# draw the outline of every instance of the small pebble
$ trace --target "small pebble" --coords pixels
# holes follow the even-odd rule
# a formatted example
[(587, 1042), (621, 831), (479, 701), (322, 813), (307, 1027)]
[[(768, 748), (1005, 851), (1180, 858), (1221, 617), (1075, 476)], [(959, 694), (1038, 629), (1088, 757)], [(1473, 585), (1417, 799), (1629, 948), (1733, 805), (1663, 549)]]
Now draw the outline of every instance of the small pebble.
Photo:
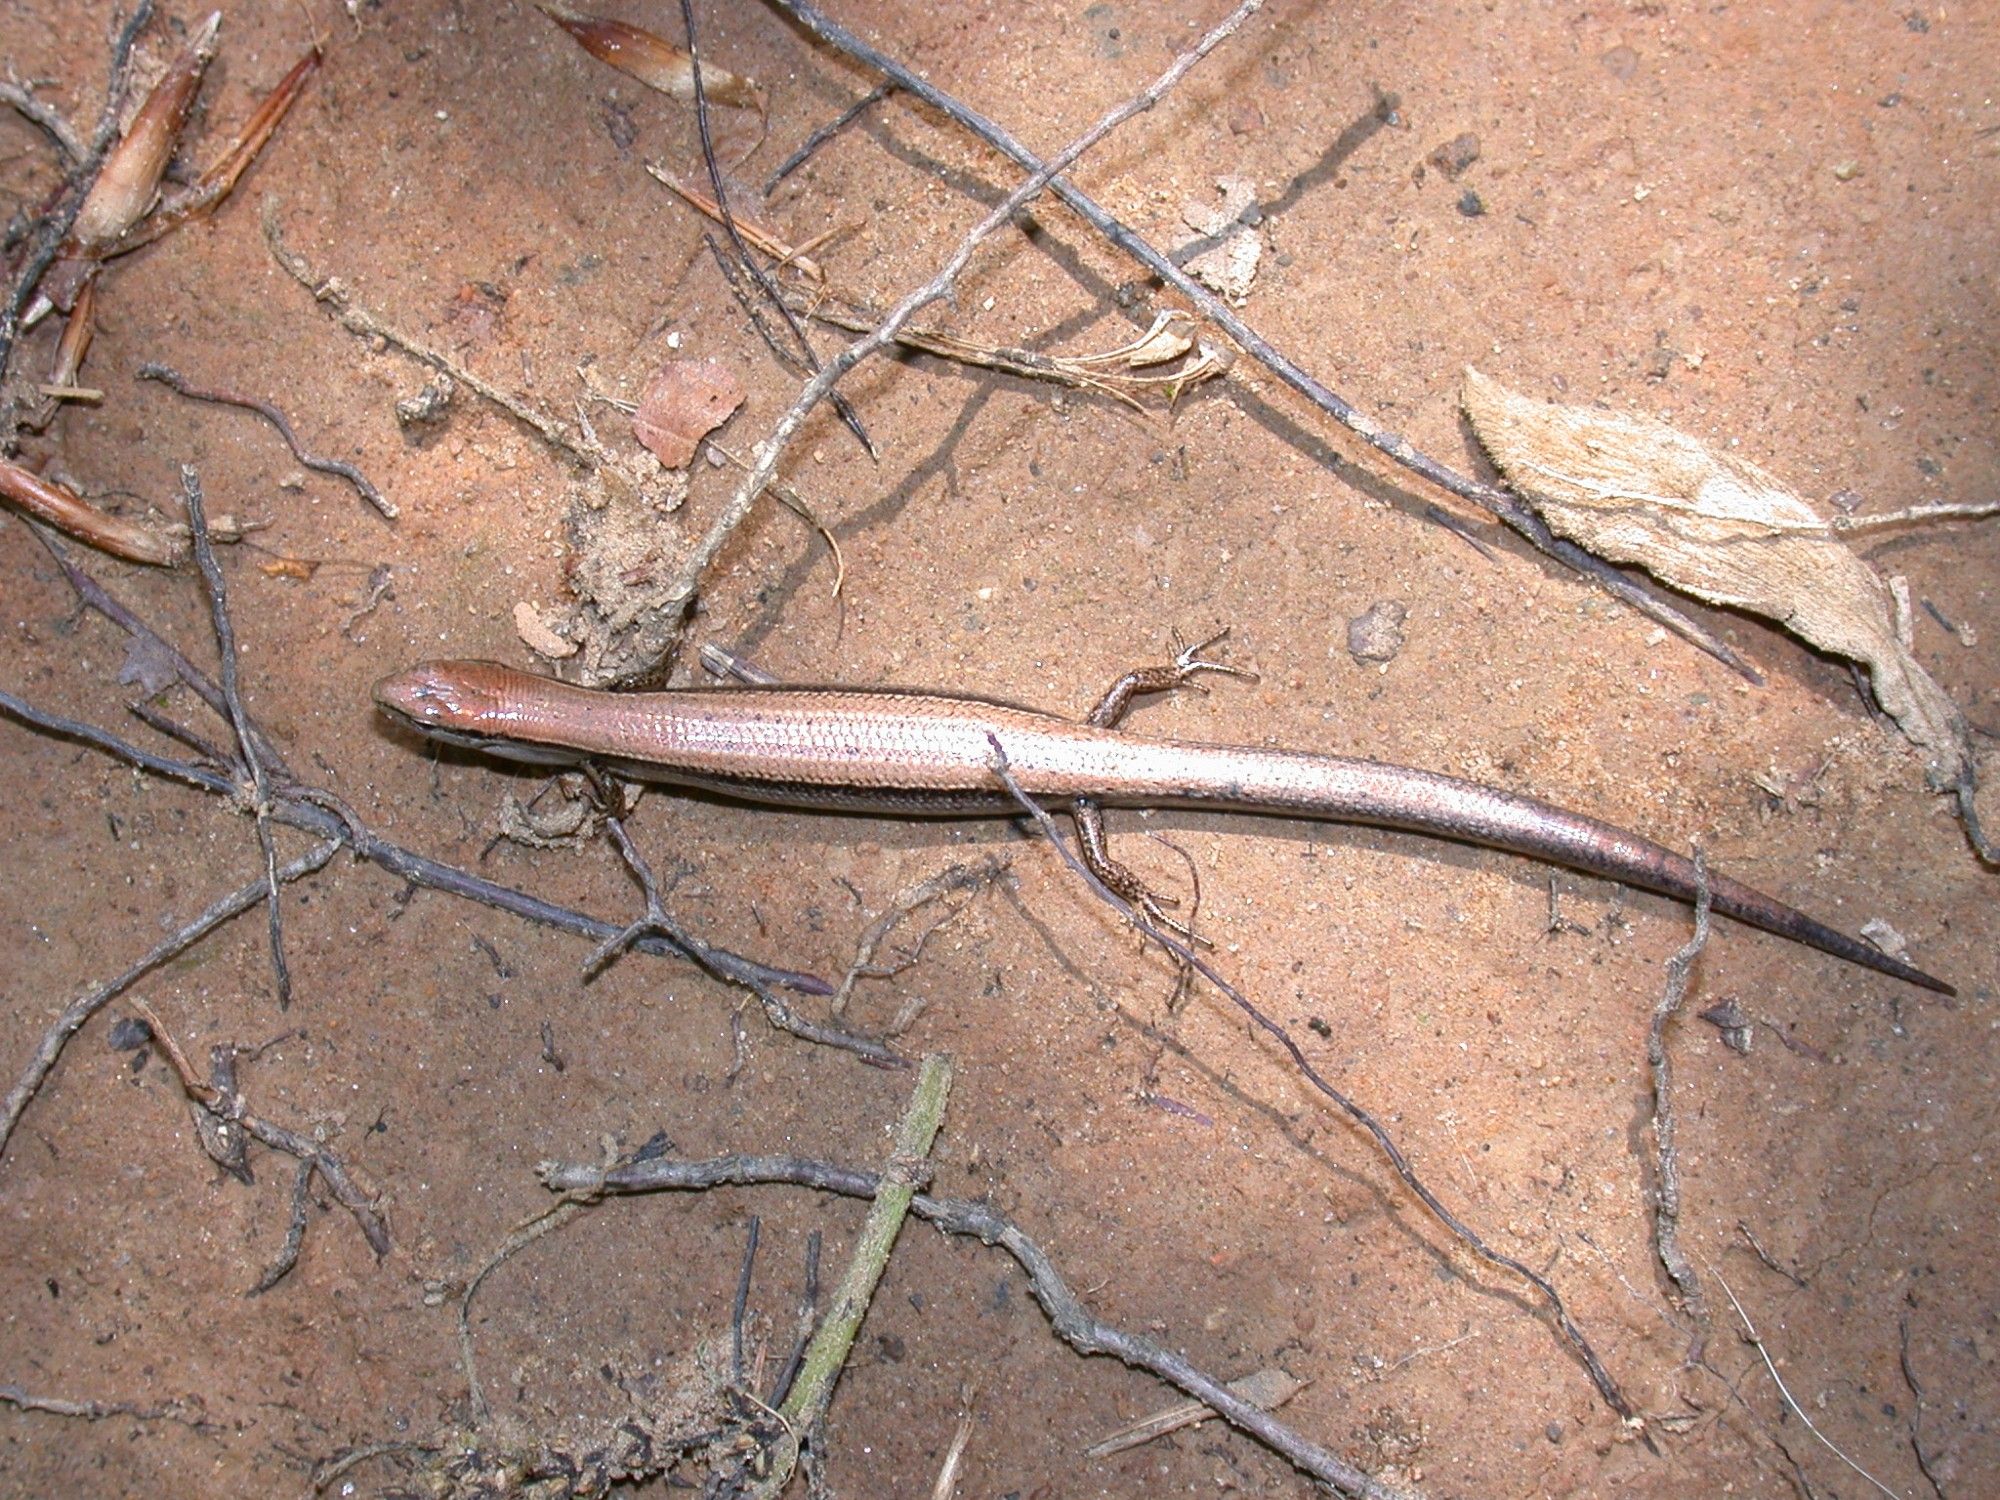
[(1402, 651), (1405, 638), (1402, 628), (1409, 612), (1399, 600), (1384, 600), (1376, 603), (1366, 612), (1350, 620), (1347, 629), (1347, 649), (1357, 663), (1388, 663)]
[(1476, 133), (1464, 132), (1435, 149), (1427, 159), (1430, 165), (1450, 179), (1455, 180), (1480, 157), (1480, 141)]

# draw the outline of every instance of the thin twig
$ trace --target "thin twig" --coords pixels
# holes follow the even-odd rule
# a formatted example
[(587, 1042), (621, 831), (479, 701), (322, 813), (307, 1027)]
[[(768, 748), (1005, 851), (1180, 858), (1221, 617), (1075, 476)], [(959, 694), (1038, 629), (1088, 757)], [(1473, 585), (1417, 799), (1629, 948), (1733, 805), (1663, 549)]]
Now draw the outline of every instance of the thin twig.
[[(974, 896), (1009, 870), (1009, 860), (995, 855), (976, 863), (955, 864), (896, 893), (881, 916), (864, 931), (838, 989), (829, 1002), (829, 1010), (836, 1018), (843, 1015), (861, 978), (889, 978), (915, 963), (932, 935), (959, 915)], [(966, 899), (951, 905), (938, 920), (923, 930), (912, 947), (903, 951), (894, 963), (878, 964), (875, 957), (888, 936), (909, 916), (928, 903), (966, 892)]]
[(270, 881), (268, 900), (268, 934), (279, 1008), (288, 1009), (292, 996), (291, 980), (284, 952), (280, 884), (276, 878), (276, 849), (271, 827), (272, 810), (270, 781), (240, 695), (238, 652), (222, 572), (211, 545), (200, 480), (192, 466), (183, 466), (181, 476), (195, 560), (202, 576), (218, 644), (220, 688), (252, 782), (255, 825)]
[(801, 166), (825, 144), (867, 110), (900, 87), (894, 80), (884, 80), (845, 109), (833, 120), (815, 130), (771, 175), (762, 188), (762, 195), (768, 198), (782, 180)]
[(1024, 791), (1013, 776), (997, 737), (989, 735), (995, 776), (1039, 827), (1071, 870), (1145, 938), (1150, 938), (1208, 981), (1243, 1012), (1255, 1026), (1276, 1041), (1311, 1085), (1369, 1133), (1396, 1173), (1424, 1206), (1478, 1258), (1523, 1278), (1541, 1294), (1555, 1321), (1559, 1334), (1570, 1346), (1608, 1406), (1651, 1447), (1654, 1443), (1644, 1421), (1606, 1369), (1551, 1280), (1511, 1255), (1494, 1249), (1453, 1213), (1420, 1177), (1392, 1136), (1373, 1114), (1339, 1090), (1314, 1067), (1289, 1031), (1266, 1015), (1188, 944), (1163, 931), (1113, 891), (1073, 852), (1059, 834), (1050, 815)]
[(745, 1322), (761, 1228), (761, 1219), (753, 1214), (749, 1221), (743, 1261), (732, 1305), (731, 1329), (732, 1337), (732, 1387), (740, 1389), (744, 1387), (744, 1356)]
[[(775, 474), (781, 455), (815, 406), (850, 369), (891, 342), (917, 311), (947, 296), (977, 248), (1089, 149), (1132, 116), (1151, 108), (1195, 65), (1261, 7), (1262, 0), (1243, 0), (1231, 14), (1175, 60), (1152, 85), (1111, 111), (1048, 162), (1040, 165), (961, 241), (940, 271), (927, 283), (907, 294), (871, 333), (848, 346), (807, 383), (758, 451), (757, 464), (683, 565), (682, 571), (665, 595), (668, 607), (685, 608), (693, 599), (703, 574)], [(796, 10), (789, 0), (780, 0), (788, 11)]]
[[(608, 962), (648, 934), (666, 937), (679, 946), (689, 940), (664, 909), (651, 868), (625, 829), (623, 819), (606, 812), (604, 824), (629, 871), (640, 886), (646, 903), (646, 913), (607, 938), (586, 958), (582, 970), (588, 983)], [(878, 1041), (835, 1027), (820, 1026), (799, 1016), (763, 983), (748, 983), (773, 1025), (807, 1040), (840, 1048), (879, 1066), (903, 1067), (907, 1059)]]
[(1941, 1480), (1934, 1471), (1922, 1441), (1923, 1420), (1926, 1412), (1926, 1394), (1916, 1375), (1912, 1357), (1910, 1327), (1911, 1311), (1916, 1307), (1915, 1294), (1908, 1295), (1906, 1308), (1899, 1320), (1899, 1361), (1901, 1372), (1913, 1398), (1914, 1406), (1909, 1427), (1910, 1446), (1918, 1468), (1930, 1486), (1936, 1500), (1948, 1500)]
[[(679, 0), (690, 60), (690, 70), (699, 140), (721, 222), (743, 264), (769, 300), (780, 311), (805, 360), (816, 374), (821, 363), (803, 328), (786, 303), (774, 281), (751, 254), (731, 214), (725, 182), (713, 148), (705, 86), (692, 0)], [(830, 392), (830, 403), (871, 458), (879, 457), (876, 446), (850, 404), (838, 392)]]
[(517, 1227), (468, 1282), (457, 1304), (457, 1330), (462, 1372), (468, 1388), (474, 1430), (491, 1424), (491, 1410), (485, 1399), (477, 1376), (474, 1344), (470, 1322), (470, 1304), (486, 1278), (504, 1262), (536, 1240), (596, 1206), (597, 1193), (566, 1193), (558, 1202)]
[(1815, 1438), (1847, 1466), (1890, 1500), (1902, 1500), (1901, 1496), (1877, 1479), (1823, 1434), (1785, 1384), (1769, 1351), (1730, 1285), (1720, 1271), (1711, 1264), (1708, 1271), (1723, 1288), (1743, 1325), (1746, 1338), (1756, 1349), (1787, 1407), (1800, 1419)]
[(147, 362), (136, 371), (137, 378), (162, 382), (187, 399), (232, 406), (251, 411), (263, 417), (275, 427), (298, 462), (306, 468), (335, 475), (348, 481), (362, 498), (386, 519), (395, 520), (400, 510), (354, 466), (343, 461), (314, 455), (301, 445), (289, 421), (281, 410), (270, 402), (222, 390), (201, 389), (191, 386), (179, 372), (161, 362)]
[(364, 338), (385, 340), (405, 353), (460, 382), (507, 413), (582, 467), (593, 467), (602, 456), (555, 420), (421, 341), (390, 324), (365, 307), (352, 303), (347, 286), (336, 278), (322, 275), (303, 256), (287, 247), (278, 221), (276, 200), (266, 199), (263, 211), (263, 228), (268, 247), (280, 266), (319, 301), (329, 305), (343, 329)]
[[(1300, 1436), (1273, 1415), (1245, 1401), (1182, 1356), (1142, 1336), (1123, 1331), (1092, 1316), (1061, 1275), (1048, 1253), (1013, 1222), (986, 1204), (917, 1194), (910, 1201), (910, 1211), (944, 1231), (1004, 1249), (1027, 1273), (1032, 1292), (1059, 1337), (1082, 1354), (1107, 1354), (1134, 1368), (1147, 1370), (1207, 1407), (1302, 1470), (1362, 1500), (1412, 1500), (1410, 1493), (1378, 1482), (1332, 1452)], [(724, 1185), (789, 1184), (861, 1199), (874, 1199), (882, 1183), (878, 1174), (823, 1162), (784, 1156), (733, 1155), (694, 1161), (654, 1158), (622, 1164), (608, 1170), (597, 1164), (542, 1162), (536, 1170), (546, 1186), (562, 1194), (591, 1196), (664, 1191), (702, 1191)]]
[[(267, 877), (262, 876), (220, 899), (159, 943), (116, 978), (90, 989), (67, 1007), (45, 1034), (26, 1068), (0, 1105), (0, 1155), (4, 1151), (26, 1107), (56, 1063), (69, 1039), (99, 1010), (157, 966), (179, 955), (224, 922), (266, 899), (268, 891)], [(279, 883), (297, 879), (324, 867), (341, 845), (330, 839), (278, 871)], [(11, 708), (10, 695), (0, 694), (0, 708)]]
[(1695, 1327), (1686, 1360), (1693, 1365), (1702, 1362), (1707, 1323), (1705, 1300), (1699, 1280), (1678, 1239), (1681, 1204), (1679, 1160), (1676, 1148), (1676, 1122), (1671, 1103), (1672, 1068), (1665, 1040), (1666, 1027), (1685, 1000), (1694, 963), (1705, 947), (1710, 933), (1711, 894), (1705, 852), (1698, 846), (1692, 851), (1695, 886), (1694, 931), (1687, 943), (1667, 961), (1663, 993), (1652, 1014), (1646, 1047), (1652, 1082), (1653, 1124), (1657, 1145), (1654, 1238), (1659, 1261), (1682, 1294)]
[[(1050, 190), (1110, 242), (1187, 297), (1209, 319), (1277, 377), (1386, 457), (1451, 493), (1489, 511), (1541, 551), (1591, 579), (1620, 599), (1757, 683), (1762, 676), (1727, 645), (1676, 607), (1577, 545), (1554, 536), (1540, 518), (1512, 494), (1453, 471), (1378, 424), (1304, 370), (1245, 323), (1222, 300), (1067, 180), (1051, 174)], [(1040, 173), (1043, 162), (1004, 128), (954, 98), (830, 18), (806, 0), (770, 0), (774, 6), (821, 40), (902, 86), (1029, 171)]]
[(10, 79), (0, 80), (0, 103), (11, 107), (26, 120), (41, 129), (57, 147), (65, 172), (70, 171), (82, 165), (89, 155), (89, 147), (61, 111), (35, 96), (30, 87)]

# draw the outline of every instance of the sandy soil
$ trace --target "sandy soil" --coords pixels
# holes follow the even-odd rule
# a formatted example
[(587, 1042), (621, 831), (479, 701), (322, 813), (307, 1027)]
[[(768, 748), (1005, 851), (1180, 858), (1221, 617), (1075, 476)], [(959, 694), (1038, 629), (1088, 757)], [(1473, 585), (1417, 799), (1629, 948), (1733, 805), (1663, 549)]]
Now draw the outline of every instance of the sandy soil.
[[(1951, 1003), (1723, 922), (1672, 1030), (1686, 1244), (1710, 1295), (1697, 1316), (1656, 1260), (1647, 1023), (1689, 915), (1674, 903), (1414, 835), (1195, 814), (1114, 817), (1117, 846), (1168, 890), (1198, 875), (1215, 961), (1391, 1130), (1435, 1190), (1486, 1238), (1552, 1277), (1660, 1450), (1621, 1425), (1522, 1284), (1475, 1263), (1237, 1011), (1135, 943), (1039, 841), (1006, 823), (912, 824), (648, 796), (633, 823), (680, 921), (766, 962), (836, 977), (897, 892), (953, 863), (1001, 853), (1012, 867), (895, 975), (861, 984), (848, 1021), (871, 1031), (925, 1000), (900, 1046), (957, 1062), (935, 1187), (992, 1203), (1044, 1244), (1093, 1309), (1228, 1378), (1276, 1364), (1306, 1383), (1284, 1420), (1365, 1469), (1430, 1495), (1862, 1495), (1869, 1487), (1785, 1408), (1722, 1289), (1731, 1288), (1814, 1427), (1896, 1495), (1978, 1496), (2000, 1475), (1994, 1161), (1995, 892), (1907, 748), (1871, 719), (1845, 671), (1747, 618), (1702, 616), (1768, 675), (1756, 688), (1468, 514), (1492, 557), (1425, 517), (1439, 496), (1394, 474), (1246, 360), (1166, 414), (918, 357), (866, 366), (845, 382), (881, 460), (821, 414), (787, 466), (845, 552), (840, 595), (825, 544), (781, 507), (761, 508), (708, 575), (693, 632), (790, 679), (940, 685), (1080, 712), (1121, 669), (1227, 624), (1230, 657), (1262, 674), (1143, 709), (1149, 730), (1373, 755), (1525, 789), (1682, 845), (1849, 930), (1880, 917), (1962, 993)], [(1231, 176), (1254, 183), (1263, 253), (1243, 315), (1346, 396), (1458, 468), (1480, 467), (1454, 401), (1467, 362), (1526, 392), (1662, 416), (1825, 497), (1851, 490), (1875, 510), (1999, 489), (1995, 29), (1972, 7), (1273, 3), (1165, 102), (1086, 159), (1077, 180), (1159, 243)], [(491, 848), (503, 802), (536, 782), (473, 756), (430, 756), (371, 712), (371, 681), (426, 655), (532, 663), (514, 609), (561, 614), (586, 480), (524, 427), (462, 391), (438, 428), (406, 436), (392, 410), (429, 378), (409, 357), (347, 333), (272, 261), (257, 221), (267, 199), (290, 244), (387, 320), (565, 420), (593, 390), (630, 398), (672, 356), (725, 360), (749, 392), (724, 439), (747, 450), (795, 391), (720, 278), (696, 219), (644, 171), (701, 172), (689, 109), (595, 63), (528, 5), (414, 4), (231, 11), (193, 141), (198, 162), (323, 27), (326, 66), (228, 206), (108, 272), (85, 379), (106, 393), (22, 448), (108, 503), (168, 503), (192, 463), (215, 507), (269, 523), (226, 558), (248, 704), (289, 755), (391, 839), (622, 922), (638, 901), (608, 845)], [(469, 1420), (451, 1296), (548, 1197), (534, 1164), (633, 1151), (662, 1131), (678, 1155), (768, 1151), (879, 1165), (911, 1079), (771, 1031), (742, 995), (670, 960), (635, 957), (582, 984), (586, 945), (341, 859), (287, 895), (294, 1004), (282, 1014), (254, 914), (152, 975), (77, 1036), (0, 1158), (0, 1380), (36, 1397), (174, 1408), (181, 1420), (0, 1413), (0, 1489), (16, 1494), (300, 1494), (315, 1463), (365, 1444), (433, 1442)], [(1308, 1492), (1285, 1461), (1215, 1423), (1103, 1460), (1081, 1450), (1175, 1393), (1055, 1341), (1012, 1261), (913, 1225), (896, 1251), (831, 1410), (824, 1473), (840, 1495), (927, 1495), (963, 1404), (965, 1497)], [(773, 1188), (608, 1201), (505, 1263), (472, 1306), (491, 1433), (599, 1433), (726, 1336), (749, 1221), (762, 1223), (749, 1333), (773, 1367), (790, 1344), (808, 1233), (823, 1231), (827, 1279), (845, 1264), (864, 1206)], [(64, 1004), (261, 867), (251, 823), (210, 798), (0, 723), (6, 1081)], [(884, 304), (927, 276), (1016, 175), (934, 113), (890, 98), (764, 200), (775, 164), (874, 81), (758, 6), (708, 7), (707, 45), (770, 93), (769, 139), (733, 168), (741, 200), (795, 242), (847, 225), (818, 258)], [(843, 6), (844, 19), (1046, 151), (1151, 78), (1219, 6)], [(1118, 344), (1166, 298), (1061, 208), (985, 247), (937, 324), (971, 339), (1077, 353)], [(112, 1045), (142, 999), (196, 1062), (234, 1042), (250, 1107), (329, 1144), (383, 1200), (394, 1248), (381, 1260), (320, 1186), (291, 1276), (248, 1298), (286, 1236), (292, 1162), (254, 1147), (248, 1186), (210, 1164), (159, 1047)], [(1919, 654), (1986, 731), (2000, 729), (2000, 527), (1884, 535), (1865, 551), (1911, 583)], [(74, 604), (40, 546), (10, 521), (0, 538), (9, 691), (123, 729), (122, 638)], [(104, 9), (4, 0), (0, 54), (78, 121), (96, 117)], [(403, 510), (389, 526), (336, 479), (303, 473), (265, 425), (132, 378), (144, 360), (280, 403), (310, 446), (359, 465)], [(98, 562), (100, 577), (203, 662), (215, 655), (194, 577)], [(34, 206), (57, 178), (44, 137), (0, 114), (0, 188)], [(655, 521), (668, 560), (727, 502), (734, 476), (698, 464), (685, 507)], [(1347, 622), (1385, 599), (1407, 608), (1402, 651), (1380, 666), (1349, 655)], [(407, 1451), (352, 1470), (354, 1494), (408, 1485)], [(1745, 1055), (1696, 1014), (1732, 998), (1752, 1024)], [(1453, 176), (1432, 155), (1467, 134), (1478, 155)], [(607, 444), (635, 452), (613, 408), (591, 406)], [(394, 594), (351, 621), (383, 564)], [(625, 12), (673, 35), (671, 6)]]

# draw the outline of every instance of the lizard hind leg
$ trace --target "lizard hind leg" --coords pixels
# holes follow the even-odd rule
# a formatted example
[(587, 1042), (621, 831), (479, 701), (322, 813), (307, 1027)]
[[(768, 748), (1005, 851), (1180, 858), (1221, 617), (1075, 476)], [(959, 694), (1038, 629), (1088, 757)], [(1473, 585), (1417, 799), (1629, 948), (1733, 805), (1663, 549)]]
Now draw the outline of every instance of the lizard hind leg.
[(1137, 874), (1110, 854), (1106, 845), (1101, 809), (1094, 800), (1078, 797), (1072, 804), (1071, 813), (1077, 830), (1081, 859), (1094, 875), (1113, 893), (1138, 910), (1155, 926), (1171, 931), (1200, 946), (1211, 947), (1212, 943), (1189, 926), (1167, 915), (1165, 908), (1179, 904), (1174, 899), (1154, 893)]

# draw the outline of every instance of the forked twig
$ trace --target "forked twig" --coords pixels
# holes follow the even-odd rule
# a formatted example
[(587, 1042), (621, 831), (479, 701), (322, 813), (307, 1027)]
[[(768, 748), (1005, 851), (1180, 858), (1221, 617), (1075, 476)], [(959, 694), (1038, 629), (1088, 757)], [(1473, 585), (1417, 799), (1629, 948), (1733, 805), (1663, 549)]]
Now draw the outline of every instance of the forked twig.
[(1261, 8), (1262, 0), (1245, 0), (1180, 56), (1151, 85), (1111, 111), (1046, 163), (1037, 163), (1029, 176), (962, 239), (934, 278), (906, 295), (869, 334), (857, 340), (829, 362), (804, 387), (761, 445), (755, 467), (685, 560), (680, 573), (665, 594), (667, 606), (685, 609), (696, 595), (701, 577), (774, 476), (780, 459), (809, 414), (849, 370), (890, 343), (916, 312), (947, 295), (979, 246), (1093, 146), (1129, 118), (1156, 105), (1188, 71), (1237, 30), (1244, 20)]
[(1038, 826), (1066, 864), (1143, 937), (1153, 940), (1215, 987), (1287, 1053), (1297, 1071), (1318, 1091), (1367, 1132), (1405, 1185), (1444, 1226), (1479, 1259), (1521, 1277), (1540, 1293), (1556, 1322), (1558, 1332), (1578, 1358), (1608, 1406), (1652, 1448), (1654, 1444), (1642, 1418), (1607, 1371), (1551, 1280), (1515, 1257), (1494, 1249), (1452, 1212), (1417, 1173), (1393, 1137), (1372, 1113), (1340, 1091), (1315, 1068), (1288, 1030), (1266, 1015), (1188, 944), (1162, 930), (1112, 890), (1067, 846), (1049, 814), (1014, 779), (998, 737), (989, 734), (993, 772), (1009, 793)]
[[(1058, 1335), (1081, 1354), (1107, 1354), (1130, 1366), (1150, 1372), (1195, 1399), (1299, 1468), (1360, 1500), (1414, 1500), (1412, 1493), (1381, 1483), (1327, 1449), (1307, 1440), (1271, 1414), (1236, 1396), (1224, 1382), (1205, 1373), (1181, 1355), (1141, 1335), (1129, 1333), (1094, 1317), (1067, 1283), (1046, 1251), (1012, 1221), (985, 1204), (917, 1193), (909, 1210), (947, 1233), (973, 1238), (1005, 1250), (1028, 1275), (1033, 1294)], [(787, 1184), (858, 1198), (874, 1198), (882, 1185), (877, 1173), (789, 1156), (732, 1155), (702, 1160), (646, 1159), (612, 1166), (544, 1161), (536, 1170), (546, 1186), (568, 1198), (662, 1191), (702, 1191), (724, 1185)]]
[[(69, 1039), (99, 1010), (157, 966), (179, 955), (232, 917), (267, 899), (267, 877), (260, 877), (221, 898), (156, 945), (118, 977), (90, 989), (67, 1007), (45, 1034), (24, 1071), (0, 1105), (0, 1155), (4, 1151), (25, 1108), (56, 1063)], [(321, 869), (341, 846), (338, 840), (329, 840), (277, 871), (280, 884)], [(0, 710), (11, 710), (16, 700), (0, 692)]]

